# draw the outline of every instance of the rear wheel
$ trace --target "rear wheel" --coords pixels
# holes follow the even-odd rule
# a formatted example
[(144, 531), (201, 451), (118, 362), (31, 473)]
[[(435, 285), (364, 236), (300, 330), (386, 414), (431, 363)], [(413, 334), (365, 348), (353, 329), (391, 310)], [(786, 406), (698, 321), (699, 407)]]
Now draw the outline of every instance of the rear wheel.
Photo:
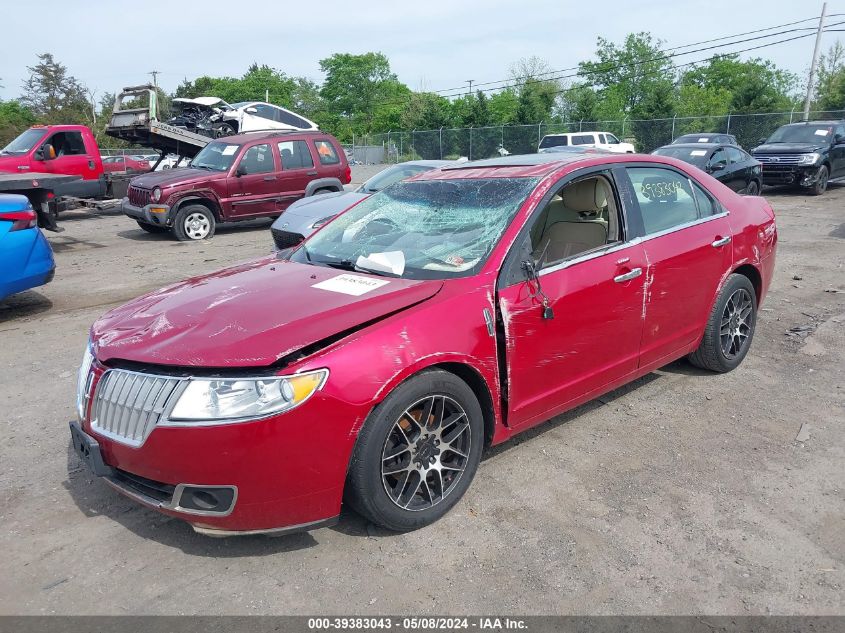
[(205, 206), (195, 204), (193, 205), (187, 205), (181, 208), (176, 215), (173, 229), (178, 240), (183, 241), (190, 241), (206, 239), (213, 237), (216, 227), (216, 221), (211, 211)]
[(810, 189), (810, 193), (813, 195), (820, 195), (824, 194), (827, 188), (829, 177), (829, 172), (826, 165), (822, 165), (819, 169), (815, 184)]
[(236, 129), (231, 124), (227, 123), (218, 123), (213, 125), (212, 131), (215, 138), (219, 138), (229, 136), (236, 134)]
[(760, 187), (757, 181), (752, 180), (748, 185), (746, 189), (745, 195), (751, 196), (755, 196), (759, 195), (760, 191)]
[(167, 233), (170, 229), (166, 227), (155, 225), (145, 222), (138, 220), (137, 223), (140, 228), (148, 233), (155, 234)]
[(360, 432), (352, 458), (348, 476), (347, 499), (354, 508), (372, 522), (392, 530), (405, 531), (421, 528), (438, 520), (458, 502), (469, 486), (478, 467), (483, 446), (484, 428), (481, 408), (472, 390), (453, 374), (440, 370), (422, 372), (399, 386), (373, 411)]
[(752, 341), (756, 323), (757, 296), (754, 287), (748, 278), (739, 274), (731, 274), (719, 294), (707, 323), (704, 335), (698, 349), (688, 356), (691, 363), (699, 367), (721, 373), (733, 370), (741, 363), (748, 351)]

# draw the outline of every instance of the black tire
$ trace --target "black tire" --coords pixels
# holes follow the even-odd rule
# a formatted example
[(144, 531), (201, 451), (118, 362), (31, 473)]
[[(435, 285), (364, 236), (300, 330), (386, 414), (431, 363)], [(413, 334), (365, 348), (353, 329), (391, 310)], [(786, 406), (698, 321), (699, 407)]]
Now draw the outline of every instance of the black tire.
[(759, 184), (756, 180), (752, 180), (747, 187), (744, 195), (751, 196), (755, 196), (759, 195), (761, 189)]
[[(754, 286), (748, 278), (739, 274), (732, 274), (728, 278), (718, 296), (706, 326), (703, 338), (697, 350), (688, 356), (691, 363), (698, 367), (721, 373), (726, 373), (736, 368), (742, 362), (751, 346), (756, 325), (757, 298)], [(748, 299), (748, 311), (743, 307)]]
[(148, 233), (153, 234), (160, 234), (168, 232), (170, 229), (167, 227), (154, 225), (149, 223), (138, 220), (137, 223), (140, 228)]
[(173, 230), (176, 237), (179, 241), (196, 241), (213, 237), (216, 229), (216, 222), (213, 214), (207, 207), (197, 204), (190, 204), (179, 209), (174, 220)]
[(234, 126), (228, 123), (217, 123), (213, 125), (212, 131), (215, 138), (220, 138), (233, 135), (237, 133), (237, 131)]
[(326, 188), (322, 188), (315, 191), (314, 191), (312, 195), (320, 195), (324, 194), (335, 193), (335, 191), (331, 189)]
[[(346, 499), (352, 507), (373, 523), (395, 531), (410, 531), (429, 525), (443, 516), (459, 501), (468, 488), (477, 470), (484, 444), (484, 424), (481, 408), (475, 395), (468, 385), (451, 373), (441, 370), (429, 370), (416, 375), (400, 385), (371, 413), (360, 432), (353, 453), (347, 478)], [(417, 421), (429, 418), (433, 422), (422, 428)], [(438, 429), (438, 417), (445, 418), (447, 423)], [(426, 408), (431, 400), (432, 408)]]
[(829, 171), (827, 165), (822, 165), (819, 169), (815, 184), (809, 189), (811, 195), (818, 196), (824, 194), (827, 189), (829, 178)]

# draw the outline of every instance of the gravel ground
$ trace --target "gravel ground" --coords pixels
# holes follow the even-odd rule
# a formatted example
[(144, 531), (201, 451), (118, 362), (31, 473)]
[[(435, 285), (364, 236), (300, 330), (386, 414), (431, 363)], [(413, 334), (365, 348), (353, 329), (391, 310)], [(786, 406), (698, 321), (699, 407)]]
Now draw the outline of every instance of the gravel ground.
[[(779, 216), (780, 239), (777, 273), (749, 355), (739, 371), (712, 376), (679, 361), (489, 452), (465, 498), (440, 523), (407, 535), (387, 534), (346, 510), (338, 526), (281, 538), (251, 537), (217, 540), (196, 535), (186, 523), (159, 515), (123, 498), (84, 470), (70, 449), (66, 422), (74, 416), (75, 374), (91, 322), (108, 308), (164, 284), (269, 252), (268, 222), (221, 229), (212, 241), (188, 244), (144, 233), (124, 216), (70, 212), (60, 220), (67, 232), (49, 236), (59, 262), (55, 282), (0, 303), (0, 380), (6, 412), (0, 444), (0, 550), (4, 552), (0, 585), (0, 614), (313, 614), (317, 613), (598, 614), (845, 614), (845, 427), (845, 187), (834, 187), (821, 199), (775, 191), (768, 195)], [(379, 168), (355, 167), (355, 182), (361, 182)], [(808, 440), (795, 440), (802, 423), (809, 426)], [(785, 333), (795, 326), (807, 326), (794, 337)]]

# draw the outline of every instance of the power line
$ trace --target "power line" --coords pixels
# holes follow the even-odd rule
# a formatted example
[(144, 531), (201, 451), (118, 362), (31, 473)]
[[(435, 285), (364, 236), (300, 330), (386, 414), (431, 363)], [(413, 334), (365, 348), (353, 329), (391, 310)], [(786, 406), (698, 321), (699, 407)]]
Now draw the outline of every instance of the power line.
[[(783, 28), (819, 19), (818, 16), (797, 21), (731, 35), (719, 37), (665, 49), (662, 52), (670, 52), (726, 40)], [(498, 89), (509, 83), (523, 79), (529, 80), (546, 75), (578, 70), (580, 66), (575, 66), (557, 70), (548, 71), (534, 75), (528, 75), (486, 82), (476, 83), (476, 86), (488, 86), (494, 84), (498, 84)], [(801, 29), (793, 29), (776, 33), (772, 33), (756, 38), (727, 43), (723, 46), (741, 43), (755, 39), (763, 39), (796, 31)], [(463, 86), (454, 88), (429, 91), (438, 94), (463, 90)], [(675, 56), (690, 54), (699, 51), (689, 51), (685, 53), (681, 53)], [(837, 17), (845, 14), (834, 14), (827, 17)], [(554, 78), (547, 78), (539, 81), (550, 81)], [(808, 27), (815, 31), (814, 27)], [(448, 97), (453, 95), (442, 95)]]

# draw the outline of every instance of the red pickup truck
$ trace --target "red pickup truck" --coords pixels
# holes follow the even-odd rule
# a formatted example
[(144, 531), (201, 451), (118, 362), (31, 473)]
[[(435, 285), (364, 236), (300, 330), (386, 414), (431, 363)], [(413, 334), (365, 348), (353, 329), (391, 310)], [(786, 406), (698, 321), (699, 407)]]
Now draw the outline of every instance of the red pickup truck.
[(54, 192), (57, 196), (66, 195), (87, 198), (102, 197), (106, 192), (106, 182), (103, 178), (104, 171), (98, 145), (90, 129), (79, 125), (53, 125), (51, 126), (34, 126), (26, 130), (0, 151), (0, 172), (17, 173), (23, 175), (30, 173), (72, 175), (80, 178), (63, 184)]

